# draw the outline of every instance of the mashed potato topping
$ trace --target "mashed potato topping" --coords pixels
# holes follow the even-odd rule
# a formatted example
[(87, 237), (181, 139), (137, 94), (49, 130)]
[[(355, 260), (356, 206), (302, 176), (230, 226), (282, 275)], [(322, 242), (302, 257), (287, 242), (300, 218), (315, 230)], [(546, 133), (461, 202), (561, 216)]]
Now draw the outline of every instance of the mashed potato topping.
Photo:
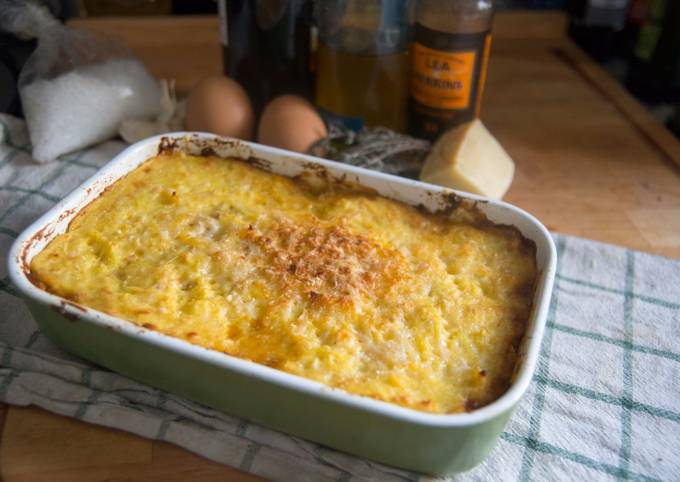
[(492, 225), (469, 215), (470, 207), (462, 207), (445, 214), (432, 214), (368, 192), (327, 181), (323, 186), (271, 174), (241, 160), (173, 153), (160, 154), (128, 174), (82, 211), (69, 228), (31, 261), (31, 277), (47, 290), (81, 304), (189, 342), (324, 383), (335, 388), (419, 410), (438, 413), (462, 412), (487, 404), (499, 397), (508, 387), (531, 308), (536, 271), (534, 246), (512, 228)]

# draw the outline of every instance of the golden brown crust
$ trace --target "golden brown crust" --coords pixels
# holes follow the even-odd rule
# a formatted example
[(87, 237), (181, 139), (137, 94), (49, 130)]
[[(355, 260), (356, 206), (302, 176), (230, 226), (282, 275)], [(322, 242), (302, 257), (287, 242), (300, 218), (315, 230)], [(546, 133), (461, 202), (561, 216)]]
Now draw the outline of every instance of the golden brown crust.
[(310, 226), (301, 226), (284, 220), (277, 222), (264, 233), (252, 225), (243, 231), (243, 236), (263, 250), (272, 265), (266, 270), (269, 275), (280, 282), (284, 291), (301, 289), (312, 301), (333, 303), (351, 301), (359, 296), (376, 293), (378, 282), (394, 282), (399, 276), (403, 258), (397, 250), (382, 247), (371, 239), (351, 232), (342, 226), (314, 224)]

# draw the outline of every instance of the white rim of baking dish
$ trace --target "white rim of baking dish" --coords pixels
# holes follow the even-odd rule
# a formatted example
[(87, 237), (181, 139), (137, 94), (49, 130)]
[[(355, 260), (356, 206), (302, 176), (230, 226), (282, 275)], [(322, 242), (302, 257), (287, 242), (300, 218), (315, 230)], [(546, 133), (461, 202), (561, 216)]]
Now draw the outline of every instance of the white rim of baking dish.
[[(526, 391), (533, 376), (540, 353), (542, 339), (556, 267), (556, 249), (550, 233), (537, 219), (525, 211), (510, 204), (470, 194), (320, 158), (206, 133), (176, 132), (148, 138), (126, 148), (71, 193), (23, 231), (17, 238), (10, 249), (8, 263), (10, 279), (24, 296), (55, 309), (62, 315), (103, 326), (153, 345), (274, 384), (333, 401), (382, 416), (427, 426), (448, 427), (463, 427), (475, 425), (492, 419), (513, 408)], [(528, 322), (519, 367), (512, 383), (506, 392), (494, 402), (470, 412), (447, 414), (428, 413), (351, 393), (299, 376), (206, 348), (140, 326), (133, 323), (75, 303), (38, 288), (28, 277), (28, 250), (31, 258), (45, 247), (34, 247), (34, 241), (42, 232), (50, 240), (66, 229), (73, 217), (108, 186), (154, 155), (145, 152), (152, 146), (157, 148), (163, 139), (187, 139), (188, 136), (198, 140), (226, 142), (245, 147), (256, 157), (260, 153), (317, 164), (334, 170), (381, 179), (397, 185), (413, 187), (434, 193), (452, 193), (463, 199), (487, 203), (513, 212), (534, 228), (542, 239), (532, 239), (537, 245), (542, 242), (546, 258), (544, 265), (540, 266), (532, 314)], [(141, 158), (121, 173), (118, 165), (126, 160), (137, 156)], [(93, 199), (85, 199), (92, 191), (96, 192)]]

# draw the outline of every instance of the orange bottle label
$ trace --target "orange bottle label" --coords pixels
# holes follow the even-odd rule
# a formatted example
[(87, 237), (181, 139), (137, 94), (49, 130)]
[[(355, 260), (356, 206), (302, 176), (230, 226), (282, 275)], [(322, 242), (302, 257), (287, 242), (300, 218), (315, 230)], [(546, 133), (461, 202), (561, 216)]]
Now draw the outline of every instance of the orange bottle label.
[(411, 95), (415, 100), (423, 105), (439, 109), (467, 109), (470, 105), (474, 80), (477, 50), (450, 52), (431, 49), (415, 41), (412, 46), (412, 56)]

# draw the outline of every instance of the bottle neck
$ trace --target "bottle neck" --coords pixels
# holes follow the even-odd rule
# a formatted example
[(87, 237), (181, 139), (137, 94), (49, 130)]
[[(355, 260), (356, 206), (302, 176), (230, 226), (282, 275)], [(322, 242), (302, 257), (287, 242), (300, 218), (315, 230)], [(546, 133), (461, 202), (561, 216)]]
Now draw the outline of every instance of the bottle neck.
[(450, 33), (476, 33), (490, 30), (494, 11), (492, 2), (488, 0), (420, 0), (416, 12), (416, 21), (428, 28), (433, 30)]

